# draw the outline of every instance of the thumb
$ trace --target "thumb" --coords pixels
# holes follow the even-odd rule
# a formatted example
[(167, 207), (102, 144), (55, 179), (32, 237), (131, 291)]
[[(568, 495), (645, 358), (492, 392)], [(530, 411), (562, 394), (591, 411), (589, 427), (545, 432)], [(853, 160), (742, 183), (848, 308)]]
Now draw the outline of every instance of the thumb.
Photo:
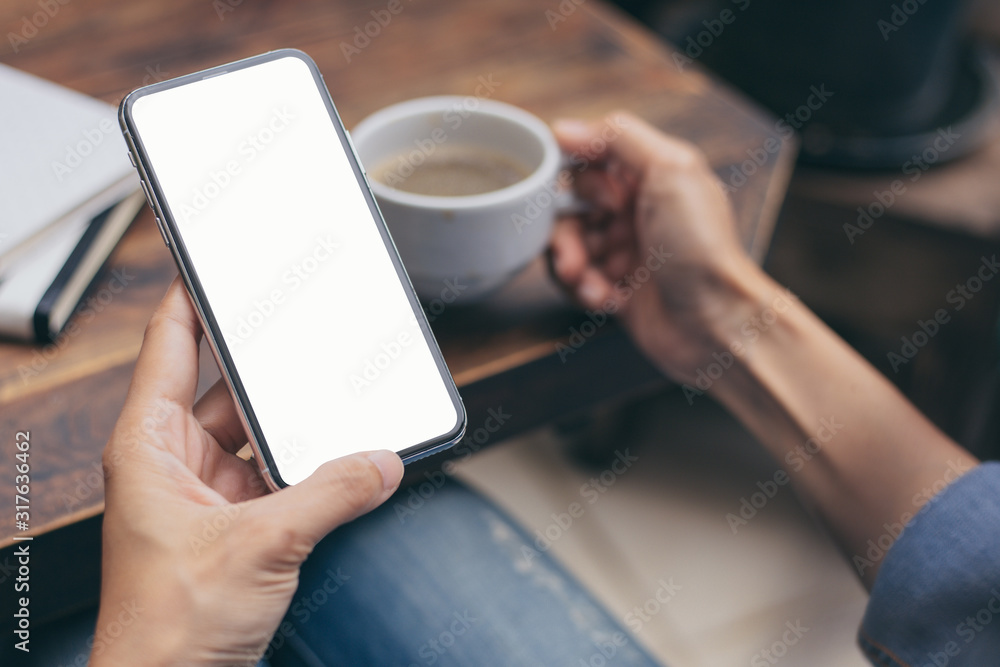
[(305, 480), (265, 497), (269, 506), (267, 511), (283, 517), (284, 527), (313, 546), (334, 529), (381, 505), (397, 489), (403, 474), (403, 465), (398, 455), (388, 450), (381, 450), (350, 455), (324, 464)]

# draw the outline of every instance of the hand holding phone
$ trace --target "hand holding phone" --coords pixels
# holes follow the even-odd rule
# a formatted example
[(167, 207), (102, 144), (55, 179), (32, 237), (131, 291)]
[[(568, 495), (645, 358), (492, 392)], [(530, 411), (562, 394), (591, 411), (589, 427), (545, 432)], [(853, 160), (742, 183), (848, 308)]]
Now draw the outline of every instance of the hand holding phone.
[(328, 532), (380, 505), (395, 491), (404, 470), (398, 456), (386, 450), (354, 454), (326, 464), (304, 481), (279, 493), (269, 493), (254, 465), (233, 454), (247, 442), (236, 408), (224, 384), (218, 383), (194, 402), (199, 366), (199, 324), (193, 305), (178, 279), (169, 288), (146, 331), (126, 401), (102, 458), (106, 473), (100, 610), (88, 665), (256, 665), (275, 634), (295, 592), (302, 561)]

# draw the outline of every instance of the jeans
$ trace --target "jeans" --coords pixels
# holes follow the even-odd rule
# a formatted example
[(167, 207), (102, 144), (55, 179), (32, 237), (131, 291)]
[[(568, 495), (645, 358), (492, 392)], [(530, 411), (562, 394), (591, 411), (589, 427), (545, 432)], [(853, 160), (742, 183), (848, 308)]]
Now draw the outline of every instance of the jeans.
[[(372, 513), (334, 532), (319, 544), (302, 569), (299, 589), (267, 652), (272, 667), (363, 665), (418, 667), (424, 665), (525, 665), (587, 667), (622, 665), (650, 667), (657, 664), (568, 572), (546, 554), (519, 526), (485, 498), (452, 480), (443, 480), (440, 489), (425, 483), (422, 488), (402, 491)], [(882, 550), (883, 537), (872, 541), (869, 553), (854, 556), (855, 566), (867, 566), (884, 557), (859, 634), (860, 646), (873, 665), (907, 667), (982, 666), (1000, 663), (1000, 463), (988, 462), (965, 474), (926, 504), (905, 527), (887, 526), (887, 536), (903, 531), (885, 554)]]
[(287, 614), (265, 656), (274, 667), (351, 665), (396, 666), (503, 665), (597, 667), (614, 665), (651, 667), (657, 664), (563, 567), (534, 545), (532, 538), (489, 500), (449, 478), (431, 492), (402, 491), (372, 513), (335, 531), (318, 545), (302, 568), (300, 583)]

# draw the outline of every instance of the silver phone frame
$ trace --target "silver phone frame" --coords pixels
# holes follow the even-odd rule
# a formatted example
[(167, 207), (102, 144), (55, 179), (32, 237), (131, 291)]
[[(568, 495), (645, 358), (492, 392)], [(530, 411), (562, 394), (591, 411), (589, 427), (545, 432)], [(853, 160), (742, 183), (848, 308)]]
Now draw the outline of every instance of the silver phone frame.
[(457, 444), (465, 434), (467, 415), (463, 402), (400, 258), (368, 182), (366, 172), (358, 157), (349, 134), (341, 120), (317, 65), (308, 55), (298, 49), (280, 49), (139, 88), (126, 95), (119, 106), (119, 122), (134, 165), (164, 241), (171, 252), (196, 311), (210, 348), (231, 395), (239, 409), (238, 413), (262, 476), (269, 488), (274, 491), (289, 485), (283, 479), (258, 424), (221, 332), (212, 314), (206, 309), (207, 299), (177, 229), (143, 145), (132, 120), (131, 109), (138, 98), (286, 57), (297, 57), (308, 66), (371, 212), (373, 222), (378, 228), (417, 321), (445, 384), (458, 418), (454, 427), (440, 436), (398, 452), (406, 465), (442, 451)]

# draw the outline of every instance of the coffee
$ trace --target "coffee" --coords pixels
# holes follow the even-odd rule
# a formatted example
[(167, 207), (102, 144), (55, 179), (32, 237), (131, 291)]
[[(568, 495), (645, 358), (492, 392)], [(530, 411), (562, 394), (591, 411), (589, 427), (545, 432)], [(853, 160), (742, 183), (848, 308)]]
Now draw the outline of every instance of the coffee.
[(410, 152), (400, 154), (384, 161), (371, 170), (368, 175), (384, 184), (399, 190), (416, 194), (436, 196), (462, 196), (475, 195), (502, 189), (524, 179), (530, 175), (530, 169), (500, 152), (477, 146), (440, 144), (418, 165), (414, 164)]

